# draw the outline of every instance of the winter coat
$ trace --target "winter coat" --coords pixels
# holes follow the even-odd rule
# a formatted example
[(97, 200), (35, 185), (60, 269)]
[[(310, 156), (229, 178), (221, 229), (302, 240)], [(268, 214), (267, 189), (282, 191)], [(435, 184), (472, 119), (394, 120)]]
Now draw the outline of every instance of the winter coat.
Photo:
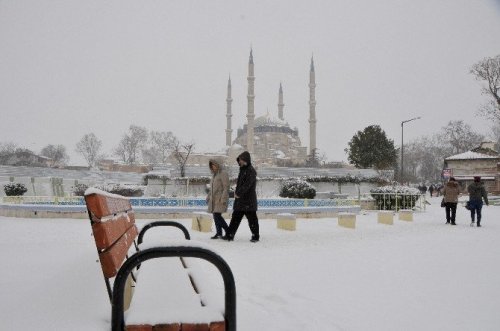
[(243, 160), (248, 164), (245, 166), (240, 166), (240, 168), (235, 191), (235, 199), (233, 209), (235, 211), (257, 211), (257, 201), (256, 188), (257, 176), (256, 172), (251, 163), (251, 158), (249, 153), (246, 151), (238, 156), (237, 161)]
[(469, 196), (469, 200), (473, 200), (480, 201), (484, 198), (484, 202), (488, 205), (489, 204), (486, 190), (485, 189), (483, 183), (479, 182), (472, 182), (468, 187)]
[(211, 158), (210, 162), (218, 165), (218, 171), (213, 174), (210, 184), (210, 189), (207, 197), (208, 209), (208, 213), (222, 213), (226, 212), (228, 207), (229, 193), (229, 177), (227, 172), (224, 168), (223, 164), (217, 160), (212, 160)]
[(458, 201), (458, 197), (460, 193), (460, 189), (459, 184), (455, 181), (450, 180), (446, 185), (445, 185), (443, 190), (444, 200), (445, 203), (457, 203)]

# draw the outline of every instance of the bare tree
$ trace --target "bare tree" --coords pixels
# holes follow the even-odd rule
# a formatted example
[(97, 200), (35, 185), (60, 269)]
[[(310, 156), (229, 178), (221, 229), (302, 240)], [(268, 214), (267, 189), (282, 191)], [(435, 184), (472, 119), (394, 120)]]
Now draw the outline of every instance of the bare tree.
[(500, 149), (500, 121), (496, 121), (491, 128), (491, 132), (490, 132), (489, 136), (492, 140), (492, 141), (496, 143), (496, 150), (499, 151)]
[(189, 156), (194, 149), (195, 144), (191, 142), (192, 143), (187, 143), (183, 144), (177, 139), (175, 139), (173, 146), (172, 156), (173, 156), (177, 163), (181, 176), (181, 177), (185, 177), (185, 167), (188, 160)]
[(472, 66), (470, 73), (474, 75), (477, 80), (486, 82), (486, 86), (482, 86), (482, 93), (491, 97), (491, 99), (479, 110), (486, 116), (500, 121), (500, 92), (499, 94), (500, 86), (500, 54), (492, 58), (485, 58)]
[(439, 136), (445, 144), (451, 147), (451, 153), (456, 154), (468, 151), (475, 147), (479, 146), (485, 137), (482, 135), (472, 131), (471, 127), (467, 124), (466, 124), (461, 120), (457, 121), (450, 121), (447, 126), (442, 128), (443, 133)]
[(68, 161), (69, 157), (66, 152), (66, 147), (62, 145), (55, 145), (49, 144), (42, 149), (40, 154), (50, 159), (51, 159), (49, 164), (51, 168), (52, 167), (57, 166), (61, 166), (65, 165)]
[(140, 154), (142, 147), (147, 143), (148, 135), (147, 129), (132, 124), (129, 128), (127, 133), (125, 133), (120, 141), (118, 147), (114, 151), (114, 155), (115, 155), (121, 158), (123, 162), (130, 165), (138, 163), (140, 160)]
[(82, 138), (76, 145), (76, 151), (82, 155), (85, 159), (89, 166), (89, 167), (94, 168), (96, 164), (101, 157), (99, 153), (102, 146), (102, 141), (97, 138), (93, 132), (89, 134), (85, 134)]
[(170, 155), (173, 150), (176, 139), (172, 132), (166, 132), (152, 131), (150, 134), (149, 141), (150, 147), (142, 150), (143, 157), (145, 162), (151, 164), (166, 164), (168, 156)]

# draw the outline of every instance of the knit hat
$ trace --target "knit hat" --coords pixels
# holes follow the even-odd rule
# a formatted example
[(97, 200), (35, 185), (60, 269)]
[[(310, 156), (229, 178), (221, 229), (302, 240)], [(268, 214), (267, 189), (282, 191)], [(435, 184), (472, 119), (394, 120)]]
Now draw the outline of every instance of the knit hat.
[(480, 176), (474, 176), (474, 182), (480, 182), (481, 178)]

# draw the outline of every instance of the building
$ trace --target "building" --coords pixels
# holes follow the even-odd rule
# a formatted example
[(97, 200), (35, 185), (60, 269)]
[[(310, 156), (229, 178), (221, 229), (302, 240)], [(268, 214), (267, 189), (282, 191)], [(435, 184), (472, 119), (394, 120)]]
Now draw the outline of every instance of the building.
[(227, 126), (226, 131), (226, 144), (228, 158), (232, 159), (245, 150), (251, 153), (255, 164), (274, 166), (294, 166), (305, 165), (308, 159), (316, 155), (316, 119), (315, 108), (316, 104), (315, 95), (315, 77), (314, 62), (311, 58), (309, 81), (309, 107), (310, 139), (309, 155), (306, 147), (302, 145), (297, 128), (292, 128), (284, 118), (283, 86), (280, 82), (278, 94), (278, 108), (277, 117), (273, 116), (268, 112), (264, 115), (255, 118), (254, 105), (255, 96), (254, 89), (255, 82), (253, 54), (251, 49), (248, 68), (247, 121), (236, 133), (236, 138), (232, 141), (232, 108), (231, 79), (229, 78), (227, 87), (226, 110)]
[(444, 160), (444, 166), (448, 173), (452, 176), (459, 182), (462, 189), (465, 193), (467, 187), (473, 180), (473, 176), (481, 176), (481, 179), (484, 183), (486, 188), (489, 193), (500, 193), (500, 155), (497, 151), (493, 142), (483, 142), (480, 146), (470, 151), (469, 151), (448, 157)]

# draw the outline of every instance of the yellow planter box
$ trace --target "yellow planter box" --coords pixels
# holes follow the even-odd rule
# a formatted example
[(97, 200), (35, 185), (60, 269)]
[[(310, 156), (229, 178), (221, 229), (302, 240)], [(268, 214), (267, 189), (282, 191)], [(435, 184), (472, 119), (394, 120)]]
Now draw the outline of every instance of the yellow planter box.
[(192, 223), (192, 230), (196, 231), (205, 232), (211, 232), (212, 230), (212, 215), (208, 213), (198, 212), (194, 213), (193, 212)]
[(296, 229), (296, 216), (292, 214), (286, 213), (279, 213), (281, 214), (277, 214), (277, 228), (279, 229), (291, 231), (295, 231)]
[(399, 220), (405, 221), (409, 221), (409, 222), (413, 221), (413, 210), (407, 210), (401, 209), (398, 214)]
[(338, 216), (338, 225), (343, 227), (355, 229), (356, 221), (356, 214), (352, 213), (339, 213)]
[(378, 218), (378, 223), (383, 224), (389, 225), (393, 225), (394, 223), (394, 212), (392, 211), (378, 211), (378, 215), (377, 220)]

